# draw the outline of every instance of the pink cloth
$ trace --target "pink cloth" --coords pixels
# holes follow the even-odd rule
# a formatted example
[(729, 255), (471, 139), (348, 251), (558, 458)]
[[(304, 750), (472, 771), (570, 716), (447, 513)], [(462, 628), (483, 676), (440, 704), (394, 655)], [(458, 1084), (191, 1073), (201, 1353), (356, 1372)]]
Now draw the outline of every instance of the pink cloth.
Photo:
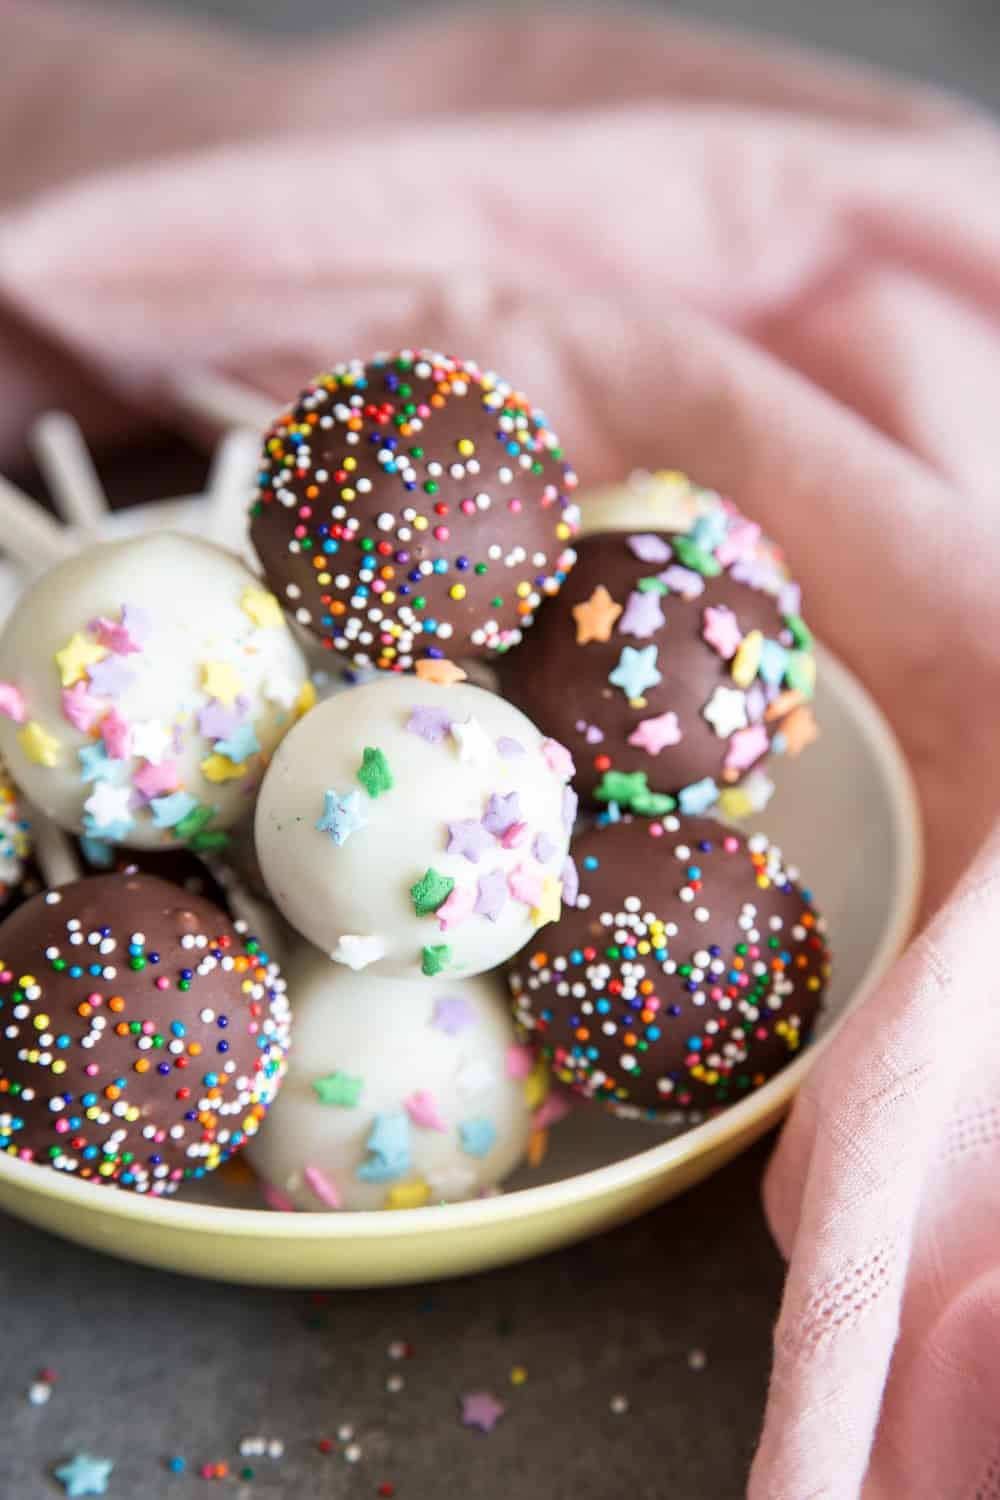
[(863, 677), (895, 723), (916, 774), (930, 842), (924, 931), (876, 997), (844, 1027), (803, 1090), (768, 1175), (766, 1203), (777, 1240), (791, 1259), (766, 1424), (749, 1488), (754, 1500), (988, 1500), (1000, 1490), (1000, 989), (991, 956), (1000, 910), (1000, 526), (1000, 141), (991, 125), (947, 101), (840, 68), (652, 22), (542, 16), (445, 23), (331, 47), (271, 48), (27, 0), (0, 0), (0, 458), (15, 458), (26, 416), (45, 402), (69, 402), (99, 432), (143, 431), (159, 417), (165, 376), (189, 364), (220, 367), (286, 396), (330, 358), (413, 342), (443, 345), (510, 371), (551, 412), (587, 484), (612, 479), (639, 465), (676, 465), (727, 491), (785, 541), (819, 633)]

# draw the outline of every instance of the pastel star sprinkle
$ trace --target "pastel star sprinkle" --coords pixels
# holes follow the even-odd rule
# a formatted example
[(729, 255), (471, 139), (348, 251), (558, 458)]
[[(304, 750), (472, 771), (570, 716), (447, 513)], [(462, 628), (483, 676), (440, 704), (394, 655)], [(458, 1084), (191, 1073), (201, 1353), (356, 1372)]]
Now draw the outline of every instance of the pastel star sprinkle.
[(589, 599), (573, 607), (571, 612), (576, 624), (576, 643), (581, 646), (596, 641), (604, 643), (609, 640), (616, 621), (622, 613), (622, 606), (614, 600), (604, 585), (597, 585)]
[(659, 594), (651, 589), (644, 591), (633, 591), (629, 596), (626, 608), (618, 626), (619, 633), (647, 639), (655, 634), (666, 622), (661, 606)]
[(557, 845), (546, 832), (542, 831), (536, 835), (532, 845), (532, 855), (538, 863), (544, 864), (553, 858), (557, 851)]
[(7, 717), (17, 724), (23, 724), (27, 717), (27, 710), (25, 700), (19, 688), (12, 682), (5, 681), (0, 683), (0, 713)]
[(200, 767), (201, 772), (205, 779), (214, 784), (220, 784), (232, 780), (240, 779), (246, 775), (248, 768), (246, 763), (235, 764), (226, 756), (218, 753), (214, 753), (202, 760)]
[(63, 1487), (70, 1500), (82, 1500), (82, 1497), (106, 1495), (108, 1479), (114, 1467), (113, 1460), (98, 1458), (82, 1452), (75, 1455), (72, 1460), (54, 1469), (55, 1477)]
[(376, 799), (393, 788), (394, 780), (386, 757), (382, 750), (374, 747), (365, 747), (363, 751), (363, 761), (356, 774), (364, 789), (371, 798)]
[(718, 737), (726, 739), (738, 730), (746, 728), (748, 723), (744, 693), (737, 688), (730, 688), (720, 685), (715, 688), (712, 696), (702, 709), (702, 715), (712, 727)]
[(571, 857), (567, 856), (561, 871), (562, 883), (562, 901), (566, 906), (575, 907), (578, 899), (580, 887), (579, 875), (575, 862)]
[(236, 764), (243, 763), (260, 751), (260, 745), (252, 724), (244, 722), (227, 738), (221, 738), (215, 742), (214, 749), (215, 753), (222, 756)]
[(534, 1055), (532, 1049), (527, 1045), (515, 1043), (508, 1046), (506, 1053), (506, 1077), (522, 1081), (531, 1071), (534, 1064)]
[(426, 945), (422, 950), (421, 957), (421, 972), (428, 977), (434, 977), (445, 970), (451, 964), (453, 955), (449, 944)]
[(174, 828), (193, 812), (198, 806), (196, 799), (184, 791), (177, 791), (169, 795), (154, 798), (151, 803), (151, 809), (155, 826), (162, 829)]
[(541, 874), (527, 869), (522, 865), (518, 865), (508, 874), (507, 881), (512, 898), (534, 908), (543, 901), (543, 879)]
[(215, 842), (214, 837), (204, 832), (215, 816), (216, 807), (196, 802), (175, 826), (176, 835), (196, 848), (202, 845), (208, 847)]
[(476, 1118), (459, 1123), (459, 1133), (462, 1149), (466, 1154), (479, 1158), (485, 1157), (494, 1146), (497, 1136), (496, 1128), (491, 1120), (484, 1118)]
[(133, 784), (138, 792), (145, 798), (150, 801), (162, 798), (178, 790), (180, 783), (180, 771), (177, 761), (166, 760), (158, 763), (147, 762), (132, 776)]
[(448, 931), (466, 921), (474, 911), (475, 895), (471, 888), (457, 884), (437, 910), (436, 915), (441, 931)]
[(116, 656), (106, 656), (88, 668), (88, 676), (91, 689), (96, 695), (111, 698), (118, 698), (125, 693), (135, 680), (135, 674), (126, 664), (123, 658)]
[(284, 619), (280, 604), (276, 597), (268, 591), (251, 585), (244, 589), (240, 601), (242, 610), (259, 629), (284, 628)]
[(212, 700), (206, 705), (198, 710), (196, 715), (200, 735), (214, 742), (229, 737), (237, 731), (241, 721), (241, 716), (238, 709), (226, 707), (216, 700)]
[(701, 545), (694, 536), (677, 535), (674, 539), (674, 551), (680, 564), (707, 577), (717, 577), (722, 571), (722, 567), (711, 551)]
[(457, 720), (450, 725), (450, 732), (457, 745), (460, 760), (472, 766), (483, 768), (489, 764), (495, 753), (495, 747), (475, 716), (463, 722)]
[(55, 654), (55, 660), (60, 673), (62, 687), (70, 687), (85, 677), (89, 669), (107, 656), (107, 651), (105, 647), (78, 632), (72, 636), (66, 646)]
[(453, 1164), (427, 1171), (427, 1181), (436, 1200), (441, 1201), (455, 1201), (469, 1196), (475, 1189), (477, 1180), (475, 1170)]
[(410, 1169), (410, 1120), (405, 1112), (393, 1114), (383, 1113), (376, 1116), (366, 1143), (368, 1158), (356, 1168), (355, 1174), (359, 1180), (377, 1183), (393, 1181), (405, 1175)]
[(340, 1197), (335, 1186), (321, 1170), (314, 1165), (306, 1165), (303, 1169), (303, 1181), (310, 1189), (316, 1198), (328, 1208), (335, 1210), (339, 1209), (341, 1205)]
[(316, 824), (316, 830), (329, 834), (335, 846), (342, 847), (352, 834), (367, 826), (367, 821), (363, 811), (361, 795), (356, 789), (343, 796), (332, 790), (324, 792), (324, 806), (322, 815)]
[[(263, 690), (266, 698), (286, 710), (294, 709), (305, 687), (292, 673), (275, 670), (269, 674), (264, 683)], [(207, 689), (214, 698), (220, 695)]]
[(407, 731), (414, 734), (430, 743), (438, 743), (447, 736), (451, 728), (451, 716), (446, 710), (432, 706), (419, 706), (412, 711), (406, 724)]
[(117, 770), (115, 763), (109, 758), (104, 743), (99, 741), (80, 748), (78, 753), (80, 764), (80, 778), (85, 784), (110, 778)]
[(567, 786), (563, 788), (561, 803), (561, 816), (564, 828), (568, 832), (572, 832), (579, 805), (579, 798), (574, 788)]
[(376, 935), (364, 935), (342, 934), (330, 956), (333, 961), (343, 964), (355, 971), (361, 971), (384, 956), (387, 950), (384, 941)]
[(46, 731), (37, 721), (30, 720), (18, 734), (17, 739), (21, 749), (29, 761), (50, 769), (58, 765), (60, 757), (60, 742)]
[(336, 1071), (328, 1075), (315, 1079), (311, 1085), (321, 1104), (350, 1109), (357, 1106), (363, 1093), (364, 1081), (362, 1077)]
[(407, 1210), (425, 1207), (431, 1201), (431, 1187), (426, 1180), (418, 1178), (404, 1183), (397, 1183), (391, 1186), (386, 1193), (385, 1208), (389, 1210)]
[(216, 700), (230, 708), (243, 691), (243, 683), (239, 673), (230, 663), (222, 661), (208, 661), (202, 664), (201, 677), (201, 685), (207, 696)]
[(630, 700), (639, 699), (647, 689), (660, 683), (662, 678), (656, 666), (659, 646), (652, 644), (642, 648), (624, 647), (618, 664), (610, 674), (608, 679), (611, 684), (622, 689)]
[(698, 816), (708, 811), (718, 799), (719, 789), (715, 781), (710, 778), (705, 778), (682, 788), (678, 794), (678, 804), (681, 812), (687, 816)]
[(420, 680), (439, 685), (446, 686), (466, 680), (467, 674), (453, 662), (438, 658), (431, 658), (418, 661), (414, 669), (416, 677)]
[(490, 1433), (505, 1414), (507, 1408), (491, 1393), (486, 1391), (470, 1392), (460, 1397), (462, 1425), (474, 1427), (485, 1433)]
[(100, 721), (100, 732), (107, 754), (111, 759), (120, 761), (128, 758), (131, 753), (131, 726), (115, 709), (111, 709)]
[(412, 1123), (418, 1127), (444, 1133), (446, 1127), (441, 1119), (438, 1106), (432, 1094), (425, 1090), (417, 1090), (404, 1101), (404, 1107)]
[(793, 757), (798, 755), (818, 738), (819, 731), (812, 711), (807, 704), (796, 708), (780, 725), (780, 731), (785, 740), (786, 752)]
[(497, 741), (497, 752), (503, 759), (514, 759), (527, 753), (521, 741), (509, 736), (501, 736)]
[(644, 750), (651, 755), (657, 755), (665, 748), (680, 743), (682, 737), (678, 718), (675, 712), (668, 711), (655, 717), (642, 720), (628, 738), (628, 745)]
[(129, 827), (133, 821), (130, 809), (131, 788), (127, 786), (114, 786), (106, 781), (100, 781), (85, 802), (83, 807), (94, 825), (92, 831), (114, 841), (112, 830), (122, 826)]
[(672, 564), (659, 576), (669, 589), (681, 595), (684, 600), (689, 602), (703, 594), (705, 586), (703, 578), (700, 573), (677, 564)]
[(456, 1035), (475, 1023), (476, 1017), (475, 1012), (469, 1002), (460, 996), (445, 996), (436, 1000), (432, 1018), (432, 1026), (450, 1035)]
[(467, 819), (447, 824), (449, 839), (446, 853), (462, 857), (476, 864), (485, 851), (495, 846), (495, 837), (481, 822), (474, 819)]
[(122, 655), (134, 654), (142, 651), (143, 645), (132, 636), (126, 624), (102, 617), (93, 622), (92, 629), (101, 645), (113, 654)]
[(761, 631), (755, 630), (748, 633), (743, 639), (732, 660), (731, 667), (731, 675), (737, 686), (744, 689), (749, 687), (756, 677), (761, 658), (764, 638)]
[(814, 656), (802, 650), (796, 650), (790, 654), (786, 667), (785, 680), (789, 688), (802, 694), (803, 698), (810, 699), (814, 696), (816, 677), (816, 661)]
[(760, 679), (768, 686), (775, 687), (780, 685), (784, 678), (789, 655), (788, 649), (776, 640), (765, 638), (762, 643), (758, 670)]
[(649, 565), (668, 563), (672, 556), (672, 549), (665, 539), (655, 534), (632, 534), (627, 539), (627, 545), (632, 554), (642, 562)]
[(477, 897), (475, 907), (476, 913), (485, 917), (492, 922), (496, 922), (508, 898), (508, 894), (506, 876), (502, 870), (494, 870), (480, 877), (477, 883)]
[(562, 891), (561, 882), (548, 875), (543, 878), (540, 899), (533, 905), (530, 915), (536, 929), (558, 920), (561, 912), (561, 897)]
[(432, 868), (428, 868), (422, 877), (409, 888), (416, 915), (420, 917), (433, 914), (440, 908), (455, 887), (455, 879), (443, 875)]
[(490, 794), (482, 821), (482, 826), (490, 834), (497, 838), (502, 838), (510, 828), (523, 822), (519, 793), (515, 791), (505, 794)]
[(562, 780), (569, 781), (574, 777), (576, 770), (572, 755), (568, 749), (558, 741), (551, 738), (544, 738), (541, 746), (543, 757), (548, 767)]
[(769, 744), (769, 737), (766, 729), (761, 723), (739, 730), (732, 735), (727, 748), (724, 764), (726, 770), (740, 772), (747, 769), (768, 752)]
[(729, 660), (734, 656), (742, 641), (743, 635), (733, 610), (725, 606), (707, 606), (703, 612), (702, 637), (723, 660)]

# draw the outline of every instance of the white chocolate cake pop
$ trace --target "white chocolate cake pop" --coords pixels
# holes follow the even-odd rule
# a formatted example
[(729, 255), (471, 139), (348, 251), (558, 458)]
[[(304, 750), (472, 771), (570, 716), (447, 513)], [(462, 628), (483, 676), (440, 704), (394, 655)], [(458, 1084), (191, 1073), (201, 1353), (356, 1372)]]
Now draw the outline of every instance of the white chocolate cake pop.
[(274, 598), (234, 556), (196, 538), (160, 531), (123, 542), (94, 545), (49, 569), (24, 595), (0, 635), (0, 749), (15, 780), (36, 804), (64, 829), (130, 847), (151, 849), (183, 843), (201, 849), (222, 846), (227, 828), (249, 816), (265, 759), (313, 696), (303, 657)]
[(248, 1154), (273, 1206), (311, 1211), (407, 1208), (473, 1197), (504, 1179), (524, 1156), (531, 1129), (531, 1113), (545, 1084), (538, 1073), (526, 1074), (526, 1050), (517, 1044), (502, 977), (491, 975), (458, 982), (371, 978), (330, 963), (322, 954), (303, 943), (288, 964), (287, 983), (295, 1005), (294, 1048), (286, 1080)]
[(338, 963), (386, 976), (469, 976), (497, 966), (531, 939), (538, 928), (558, 917), (576, 800), (569, 783), (573, 764), (563, 746), (544, 738), (525, 716), (497, 696), (466, 684), (399, 676), (378, 680), (319, 706), (291, 732), (277, 752), (261, 785), (255, 828), (260, 867), (273, 900), (291, 924)]

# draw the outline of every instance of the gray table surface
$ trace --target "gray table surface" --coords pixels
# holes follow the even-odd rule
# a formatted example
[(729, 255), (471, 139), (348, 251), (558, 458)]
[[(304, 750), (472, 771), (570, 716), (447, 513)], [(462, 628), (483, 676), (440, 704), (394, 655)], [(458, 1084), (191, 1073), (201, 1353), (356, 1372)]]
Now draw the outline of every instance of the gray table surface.
[[(738, 1500), (761, 1417), (782, 1269), (759, 1210), (759, 1185), (767, 1142), (700, 1188), (628, 1227), (534, 1263), (440, 1286), (331, 1295), (315, 1301), (300, 1293), (238, 1289), (188, 1281), (86, 1252), (0, 1215), (0, 1500), (38, 1500), (58, 1494), (50, 1469), (79, 1448), (114, 1460), (111, 1500), (146, 1500), (214, 1493), (197, 1474), (203, 1462), (253, 1465), (253, 1480), (229, 1479), (219, 1493), (237, 1497), (367, 1497), (392, 1484), (399, 1500), (462, 1496), (527, 1500), (643, 1500)], [(837, 0), (693, 0), (661, 7), (829, 48), (912, 73), (1000, 106), (1000, 8), (991, 0)], [(308, 30), (410, 10), (401, 0), (131, 0), (267, 29)], [(110, 467), (107, 477), (120, 498), (140, 498), (154, 473), (164, 495), (196, 486), (196, 459), (171, 440), (162, 449)], [(508, 1414), (488, 1437), (459, 1425), (458, 1397), (484, 1387), (506, 1402)], [(316, 1446), (345, 1423), (354, 1425), (362, 1455), (355, 1465)], [(286, 1448), (281, 1459), (239, 1459), (238, 1440), (251, 1432), (279, 1438)], [(58, 1376), (48, 1405), (31, 1406), (26, 1391), (43, 1366)], [(395, 1364), (386, 1353), (393, 1340), (410, 1341), (414, 1357)], [(168, 1474), (164, 1461), (175, 1453), (188, 1461), (185, 1475)], [(528, 1372), (523, 1385), (510, 1384), (516, 1365)], [(386, 1380), (401, 1373), (403, 1389), (389, 1392)], [(629, 1410), (615, 1415), (610, 1403), (622, 1395)]]

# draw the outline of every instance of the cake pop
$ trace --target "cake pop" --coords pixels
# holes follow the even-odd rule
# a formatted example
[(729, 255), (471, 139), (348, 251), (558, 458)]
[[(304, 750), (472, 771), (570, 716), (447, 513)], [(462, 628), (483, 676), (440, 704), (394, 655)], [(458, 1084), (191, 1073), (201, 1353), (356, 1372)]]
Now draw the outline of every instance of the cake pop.
[(0, 636), (0, 748), (12, 774), (33, 802), (64, 828), (109, 843), (149, 849), (182, 842), (201, 849), (221, 846), (228, 828), (249, 815), (264, 761), (296, 716), (313, 700), (305, 663), (274, 597), (232, 555), (193, 537), (161, 532), (87, 548), (47, 571), (23, 596)]
[(17, 903), (40, 888), (30, 858), (32, 843), (29, 822), (17, 791), (0, 761), (0, 921), (11, 911)]
[(517, 1020), (552, 1066), (557, 1079), (623, 1113), (697, 1113), (735, 1102), (763, 1084), (809, 1040), (830, 971), (824, 924), (796, 872), (763, 834), (746, 838), (709, 819), (667, 817), (654, 823), (630, 818), (583, 833), (572, 848), (580, 884), (575, 900), (539, 945), (525, 950), (509, 967)]
[[(766, 798), (746, 776), (772, 753), (798, 754), (817, 734), (811, 709), (816, 673), (813, 639), (800, 614), (800, 596), (776, 547), (729, 503), (675, 475), (672, 486), (663, 475), (658, 482), (674, 503), (657, 507), (679, 530), (598, 531), (578, 542), (578, 563), (559, 597), (541, 607), (530, 644), (498, 662), (503, 692), (546, 731), (568, 745), (577, 761), (577, 788), (584, 799), (653, 816), (673, 809), (696, 816), (714, 807), (737, 818), (759, 810)], [(612, 506), (601, 504), (597, 514), (610, 518)]]
[(542, 598), (557, 592), (572, 563), (577, 511), (571, 497), (577, 482), (545, 417), (499, 377), (461, 360), (422, 350), (341, 364), (316, 378), (271, 428), (266, 438), (250, 532), (269, 581), (289, 612), (346, 662), (405, 672), (423, 658), (488, 656), (520, 642)]
[(302, 943), (287, 965), (289, 988), (295, 999), (295, 1046), (283, 1090), (247, 1155), (275, 1205), (306, 1210), (403, 1208), (468, 1198), (503, 1180), (521, 1160), (530, 1137), (532, 1108), (540, 1102), (546, 1083), (535, 1073), (527, 1075), (510, 1017), (502, 976), (492, 975), (455, 982), (372, 978), (331, 963), (322, 953)]
[(568, 784), (573, 764), (563, 747), (543, 737), (521, 713), (498, 697), (464, 682), (438, 683), (402, 676), (382, 678), (318, 706), (288, 736), (273, 758), (259, 793), (255, 830), (261, 873), (275, 903), (294, 927), (339, 963), (384, 975), (469, 976), (500, 964), (557, 915), (576, 798)]
[(290, 1032), (284, 983), (268, 955), (215, 905), (152, 876), (136, 873), (91, 876), (34, 896), (0, 926), (0, 1151), (94, 1181), (159, 1196), (173, 1193), (184, 1180), (201, 1177), (224, 1161), (254, 1133), (282, 1078)]

